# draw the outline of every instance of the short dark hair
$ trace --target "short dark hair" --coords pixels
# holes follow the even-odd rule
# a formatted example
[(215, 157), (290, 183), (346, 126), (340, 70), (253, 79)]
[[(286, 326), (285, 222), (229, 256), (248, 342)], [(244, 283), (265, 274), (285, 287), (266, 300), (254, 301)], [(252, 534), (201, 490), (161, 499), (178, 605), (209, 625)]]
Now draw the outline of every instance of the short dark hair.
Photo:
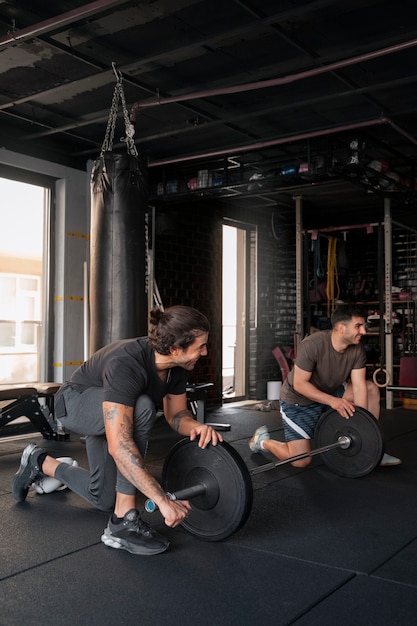
[(342, 304), (338, 304), (337, 306), (331, 315), (331, 324), (333, 329), (338, 323), (342, 323), (351, 321), (353, 317), (358, 317), (366, 319), (365, 309), (361, 306), (356, 304), (351, 304), (346, 303)]
[(178, 347), (185, 350), (195, 341), (198, 336), (209, 332), (210, 326), (207, 317), (197, 310), (191, 307), (180, 305), (175, 305), (164, 310), (160, 307), (156, 307), (151, 310), (149, 314), (148, 325), (148, 338), (153, 348), (160, 354), (167, 355), (170, 353), (170, 348), (174, 348)]

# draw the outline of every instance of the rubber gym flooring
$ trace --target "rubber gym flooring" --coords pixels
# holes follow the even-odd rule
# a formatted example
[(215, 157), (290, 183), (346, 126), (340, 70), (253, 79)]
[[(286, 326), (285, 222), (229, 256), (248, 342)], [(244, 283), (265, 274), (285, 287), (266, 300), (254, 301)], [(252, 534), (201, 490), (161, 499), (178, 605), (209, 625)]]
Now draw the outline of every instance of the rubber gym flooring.
[[(75, 434), (67, 442), (45, 441), (38, 433), (5, 437), (11, 425), (3, 429), (0, 445), (1, 560), (0, 565), (0, 625), (125, 625), (240, 626), (260, 624), (309, 626), (416, 625), (417, 614), (417, 411), (400, 408), (382, 412), (381, 421), (387, 451), (404, 459), (401, 467), (379, 468), (359, 479), (342, 478), (329, 470), (317, 455), (304, 471), (287, 465), (252, 477), (254, 489), (253, 508), (245, 526), (223, 542), (203, 542), (181, 528), (165, 528), (159, 512), (143, 516), (172, 540), (167, 553), (146, 558), (105, 547), (99, 539), (109, 517), (67, 490), (40, 496), (31, 490), (25, 503), (16, 503), (10, 493), (11, 478), (19, 466), (21, 453), (29, 441), (35, 441), (56, 456), (69, 455), (85, 465), (85, 446)], [(231, 430), (222, 435), (238, 451), (250, 468), (269, 461), (272, 457), (250, 453), (247, 443), (255, 428), (266, 423), (276, 439), (283, 439), (279, 410), (260, 411), (253, 402), (240, 405), (232, 404), (208, 413), (207, 421), (231, 424)], [(147, 459), (151, 471), (159, 479), (164, 457), (178, 438), (160, 417), (155, 427)]]

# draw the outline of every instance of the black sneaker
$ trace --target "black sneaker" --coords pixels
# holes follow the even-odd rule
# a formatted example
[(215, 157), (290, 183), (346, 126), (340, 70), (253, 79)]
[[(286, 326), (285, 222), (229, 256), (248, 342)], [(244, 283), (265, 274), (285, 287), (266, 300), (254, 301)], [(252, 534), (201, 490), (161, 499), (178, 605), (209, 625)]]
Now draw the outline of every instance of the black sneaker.
[(30, 443), (23, 451), (19, 470), (13, 477), (11, 489), (13, 497), (19, 502), (25, 500), (30, 486), (39, 476), (43, 476), (38, 464), (39, 456), (45, 452), (44, 450), (33, 443)]
[(146, 524), (141, 518), (138, 510), (132, 508), (124, 516), (122, 521), (118, 523), (113, 523), (111, 517), (101, 538), (102, 542), (106, 545), (113, 548), (126, 550), (132, 554), (147, 555), (159, 554), (165, 551), (169, 545), (169, 541)]

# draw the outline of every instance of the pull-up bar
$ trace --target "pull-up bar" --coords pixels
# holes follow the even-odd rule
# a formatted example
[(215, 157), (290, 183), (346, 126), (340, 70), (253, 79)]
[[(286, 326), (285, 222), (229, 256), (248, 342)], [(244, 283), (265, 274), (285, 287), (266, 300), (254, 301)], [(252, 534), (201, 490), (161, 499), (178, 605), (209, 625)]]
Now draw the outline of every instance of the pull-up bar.
[(311, 234), (313, 240), (316, 239), (318, 234), (323, 232), (346, 231), (356, 229), (366, 229), (367, 233), (368, 234), (372, 233), (374, 228), (382, 224), (376, 223), (370, 223), (368, 224), (361, 224), (345, 226), (329, 227), (322, 228), (318, 229), (312, 229), (304, 231), (305, 232)]

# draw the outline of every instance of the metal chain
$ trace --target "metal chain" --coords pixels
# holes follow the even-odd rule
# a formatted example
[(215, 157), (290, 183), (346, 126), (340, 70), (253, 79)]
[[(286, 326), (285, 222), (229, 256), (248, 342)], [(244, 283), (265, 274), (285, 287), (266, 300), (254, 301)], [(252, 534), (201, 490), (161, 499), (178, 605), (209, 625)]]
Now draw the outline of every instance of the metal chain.
[(117, 81), (114, 90), (105, 136), (101, 150), (101, 156), (105, 152), (112, 151), (116, 124), (118, 115), (119, 103), (121, 99), (126, 136), (121, 138), (121, 141), (126, 142), (128, 152), (130, 155), (137, 156), (138, 154), (133, 138), (135, 133), (134, 127), (129, 118), (122, 82), (122, 76), (120, 72), (116, 73), (115, 68), (113, 63), (113, 68), (117, 77)]
[(118, 83), (117, 83), (114, 90), (113, 95), (112, 102), (106, 129), (105, 137), (102, 145), (101, 154), (107, 151), (111, 151), (113, 147), (113, 142), (115, 127), (117, 116), (119, 95), (118, 90)]
[(125, 126), (126, 137), (122, 137), (120, 140), (126, 142), (128, 153), (134, 156), (138, 156), (138, 152), (133, 138), (135, 133), (135, 130), (133, 125), (130, 121), (125, 99), (123, 87), (120, 81), (120, 96), (122, 103)]

